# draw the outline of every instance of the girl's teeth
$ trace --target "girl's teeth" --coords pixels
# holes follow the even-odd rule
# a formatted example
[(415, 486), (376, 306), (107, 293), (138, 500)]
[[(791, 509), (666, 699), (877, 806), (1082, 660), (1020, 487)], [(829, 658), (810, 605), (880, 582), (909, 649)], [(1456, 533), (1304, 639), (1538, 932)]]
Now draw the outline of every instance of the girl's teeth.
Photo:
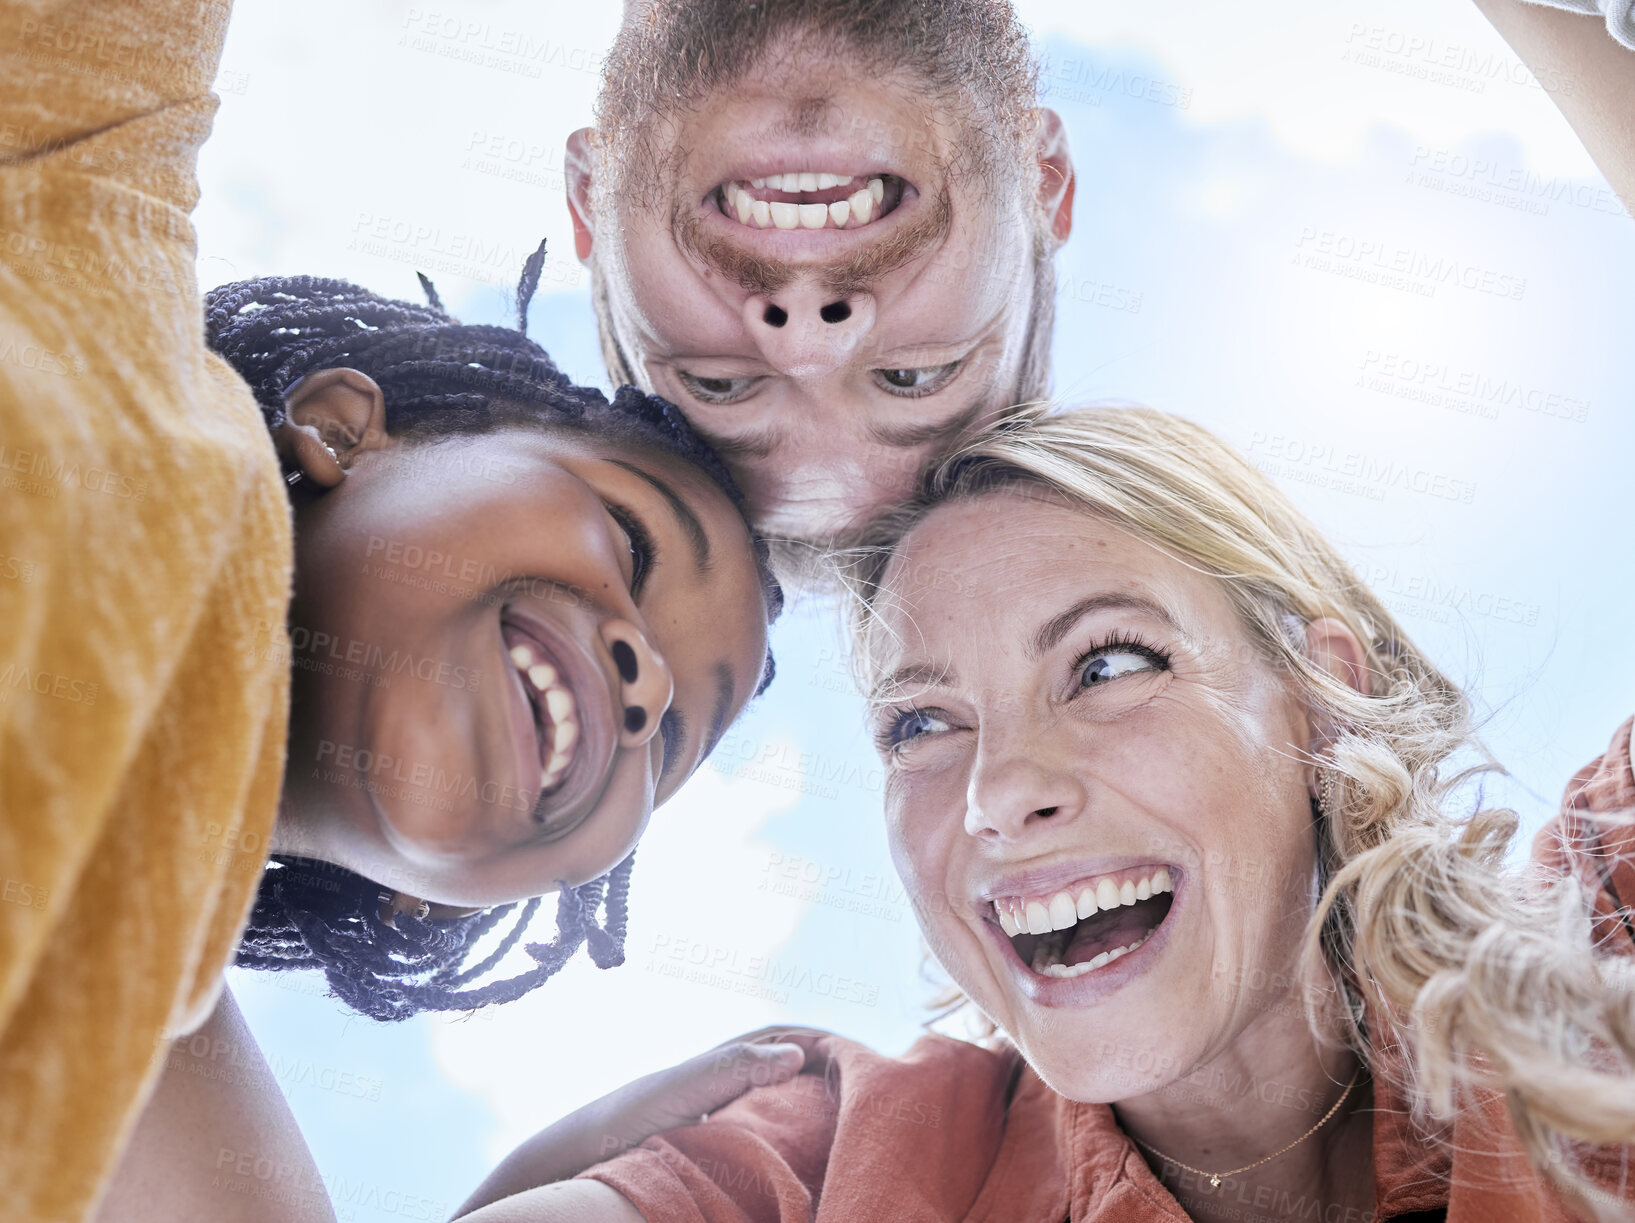
[(560, 724), (571, 719), (575, 711), (575, 703), (571, 694), (565, 688), (552, 688), (544, 693), (547, 711), (553, 723)]
[(1119, 907), (1122, 903), (1119, 887), (1109, 879), (1104, 879), (1098, 884), (1096, 898), (1099, 909), (1111, 909)]
[(576, 719), (577, 705), (571, 691), (562, 685), (557, 669), (550, 662), (539, 661), (535, 652), (528, 644), (518, 643), (508, 650), (509, 658), (530, 684), (542, 697), (545, 711), (551, 723), (551, 754), (541, 774), (541, 788), (551, 788), (560, 781), (572, 760), (579, 729)]

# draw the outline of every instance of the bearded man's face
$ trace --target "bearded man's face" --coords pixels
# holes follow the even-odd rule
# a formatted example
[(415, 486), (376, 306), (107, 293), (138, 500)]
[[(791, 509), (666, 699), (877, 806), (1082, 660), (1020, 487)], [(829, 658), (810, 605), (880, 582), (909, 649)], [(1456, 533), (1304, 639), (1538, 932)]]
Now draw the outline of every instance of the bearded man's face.
[(1036, 106), (1034, 74), (1024, 35), (1005, 0), (759, 0), (664, 0), (631, 12), (606, 65), (597, 125), (569, 140), (569, 193), (580, 257), (590, 263), (609, 371), (677, 403), (735, 469), (762, 530), (803, 540), (836, 542), (909, 493), (923, 465), (962, 433), (1043, 390), (1053, 289), (1049, 258), (1069, 229), (1073, 178), (1058, 117)]

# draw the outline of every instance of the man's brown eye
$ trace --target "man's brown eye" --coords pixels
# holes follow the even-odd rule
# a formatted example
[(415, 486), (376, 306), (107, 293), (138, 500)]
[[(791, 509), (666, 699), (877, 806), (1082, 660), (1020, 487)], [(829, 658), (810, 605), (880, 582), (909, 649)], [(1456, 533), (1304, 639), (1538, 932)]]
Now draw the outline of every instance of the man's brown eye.
[(945, 384), (957, 370), (960, 363), (956, 361), (938, 366), (926, 367), (877, 369), (873, 371), (883, 388), (892, 393), (902, 393), (910, 396), (930, 393)]
[(677, 374), (684, 387), (697, 399), (711, 403), (723, 403), (735, 401), (740, 398), (762, 380), (758, 377), (703, 377), (679, 370)]

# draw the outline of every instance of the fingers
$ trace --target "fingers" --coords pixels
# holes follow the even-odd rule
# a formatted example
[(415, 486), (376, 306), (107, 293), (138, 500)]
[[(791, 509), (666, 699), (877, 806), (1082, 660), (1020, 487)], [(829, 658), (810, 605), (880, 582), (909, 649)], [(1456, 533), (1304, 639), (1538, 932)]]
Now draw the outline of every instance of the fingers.
[(711, 1052), (720, 1052), (742, 1045), (777, 1044), (792, 1044), (801, 1048), (806, 1056), (800, 1072), (808, 1074), (823, 1074), (829, 1062), (826, 1041), (835, 1034), (823, 1030), (799, 1026), (773, 1025), (740, 1036), (724, 1042)]

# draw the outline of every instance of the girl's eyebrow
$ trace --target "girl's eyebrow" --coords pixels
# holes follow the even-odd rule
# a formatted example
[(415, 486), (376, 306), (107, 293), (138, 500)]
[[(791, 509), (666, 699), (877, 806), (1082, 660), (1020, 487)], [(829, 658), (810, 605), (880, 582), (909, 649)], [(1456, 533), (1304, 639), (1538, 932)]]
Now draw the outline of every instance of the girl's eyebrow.
[[(716, 669), (716, 702), (712, 715), (710, 732), (700, 759), (700, 763), (711, 755), (725, 730), (735, 694), (735, 682), (730, 666), (721, 662)], [(667, 776), (675, 760), (679, 758), (688, 740), (688, 721), (678, 708), (672, 707), (660, 719), (660, 729), (664, 737), (664, 749), (659, 778)]]
[(669, 484), (638, 466), (620, 459), (608, 459), (610, 463), (637, 476), (656, 490), (671, 509), (680, 527), (689, 540), (698, 572), (703, 575), (710, 570), (712, 561), (710, 540), (702, 524), (690, 506)]
[(671, 771), (687, 739), (688, 732), (686, 718), (677, 708), (671, 707), (660, 719), (659, 729), (664, 741), (659, 780), (663, 780)]
[(716, 670), (717, 688), (717, 698), (712, 718), (710, 735), (701, 759), (707, 759), (717, 745), (726, 728), (735, 693), (735, 680), (730, 667), (724, 663), (719, 663)]

